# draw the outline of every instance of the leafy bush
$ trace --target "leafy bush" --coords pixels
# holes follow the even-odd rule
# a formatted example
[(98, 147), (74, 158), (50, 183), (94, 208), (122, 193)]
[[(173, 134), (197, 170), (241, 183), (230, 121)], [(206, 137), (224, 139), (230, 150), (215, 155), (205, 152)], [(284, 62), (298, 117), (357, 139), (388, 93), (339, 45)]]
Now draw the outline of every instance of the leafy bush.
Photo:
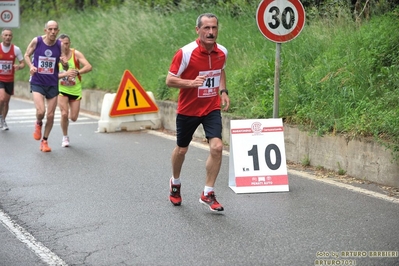
[[(286, 115), (295, 123), (305, 125), (307, 129), (314, 130), (320, 134), (334, 133), (341, 133), (356, 137), (366, 137), (371, 136), (383, 142), (393, 150), (397, 150), (397, 143), (399, 143), (398, 125), (399, 109), (399, 46), (399, 38), (395, 28), (391, 26), (399, 23), (397, 13), (392, 13), (384, 16), (374, 17), (359, 28), (355, 27), (342, 27), (334, 33), (333, 38), (325, 37), (329, 40), (326, 49), (321, 49), (314, 61), (304, 68), (307, 70), (296, 76), (306, 85), (290, 83), (290, 95), (296, 95), (297, 100), (286, 104), (282, 116)], [(288, 80), (286, 74), (282, 80)], [(289, 75), (290, 69), (286, 69)]]

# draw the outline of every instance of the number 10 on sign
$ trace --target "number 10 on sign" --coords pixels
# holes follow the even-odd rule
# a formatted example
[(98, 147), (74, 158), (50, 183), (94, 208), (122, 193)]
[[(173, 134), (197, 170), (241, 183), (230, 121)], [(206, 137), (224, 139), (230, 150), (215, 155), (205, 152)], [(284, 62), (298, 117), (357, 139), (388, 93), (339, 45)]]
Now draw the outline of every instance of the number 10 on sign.
[(229, 186), (237, 193), (251, 193), (266, 192), (289, 191), (284, 142), (283, 125), (281, 119), (252, 119), (248, 120), (231, 120), (230, 154), (229, 165)]

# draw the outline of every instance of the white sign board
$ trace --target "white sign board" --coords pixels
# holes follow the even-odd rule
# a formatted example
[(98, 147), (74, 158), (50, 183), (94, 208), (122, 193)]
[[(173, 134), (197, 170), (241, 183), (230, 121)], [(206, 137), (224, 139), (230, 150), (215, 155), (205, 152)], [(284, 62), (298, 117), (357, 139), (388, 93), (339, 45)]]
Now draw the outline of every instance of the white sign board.
[(231, 132), (230, 141), (229, 176), (229, 187), (236, 193), (251, 193), (268, 192), (289, 191), (288, 178), (285, 151), (283, 127), (282, 118), (275, 119), (262, 119), (230, 120), (230, 128)]
[(19, 4), (19, 0), (0, 0), (0, 27), (3, 28), (18, 28), (19, 26), (20, 11)]

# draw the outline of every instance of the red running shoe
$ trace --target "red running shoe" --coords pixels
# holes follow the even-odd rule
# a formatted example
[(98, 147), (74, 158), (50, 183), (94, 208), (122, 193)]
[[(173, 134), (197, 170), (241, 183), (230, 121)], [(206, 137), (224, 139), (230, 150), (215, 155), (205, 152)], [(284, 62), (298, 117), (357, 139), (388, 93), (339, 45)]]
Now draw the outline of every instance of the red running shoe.
[(33, 134), (34, 139), (36, 140), (40, 140), (41, 138), (42, 125), (40, 125), (36, 123), (35, 124), (35, 130)]
[(182, 201), (182, 199), (180, 193), (181, 184), (177, 185), (175, 185), (172, 183), (172, 179), (170, 179), (170, 193), (169, 198), (173, 205), (176, 206), (180, 206)]
[(48, 142), (46, 140), (42, 140), (41, 143), (40, 150), (44, 152), (51, 152), (51, 148), (48, 146)]
[(209, 207), (211, 211), (223, 211), (224, 209), (222, 205), (216, 200), (216, 197), (213, 191), (210, 191), (206, 197), (204, 194), (204, 192), (202, 192), (202, 194), (199, 200), (199, 202)]

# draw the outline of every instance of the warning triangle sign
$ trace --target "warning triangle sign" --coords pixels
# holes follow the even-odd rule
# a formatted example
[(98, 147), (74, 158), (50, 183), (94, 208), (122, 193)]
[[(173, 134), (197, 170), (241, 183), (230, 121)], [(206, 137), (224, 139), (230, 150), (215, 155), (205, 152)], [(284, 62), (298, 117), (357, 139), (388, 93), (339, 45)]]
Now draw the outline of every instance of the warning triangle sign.
[(158, 112), (158, 107), (147, 93), (141, 86), (129, 70), (125, 70), (113, 103), (112, 107), (110, 111), (110, 117), (118, 116), (122, 116), (135, 114), (146, 113)]

